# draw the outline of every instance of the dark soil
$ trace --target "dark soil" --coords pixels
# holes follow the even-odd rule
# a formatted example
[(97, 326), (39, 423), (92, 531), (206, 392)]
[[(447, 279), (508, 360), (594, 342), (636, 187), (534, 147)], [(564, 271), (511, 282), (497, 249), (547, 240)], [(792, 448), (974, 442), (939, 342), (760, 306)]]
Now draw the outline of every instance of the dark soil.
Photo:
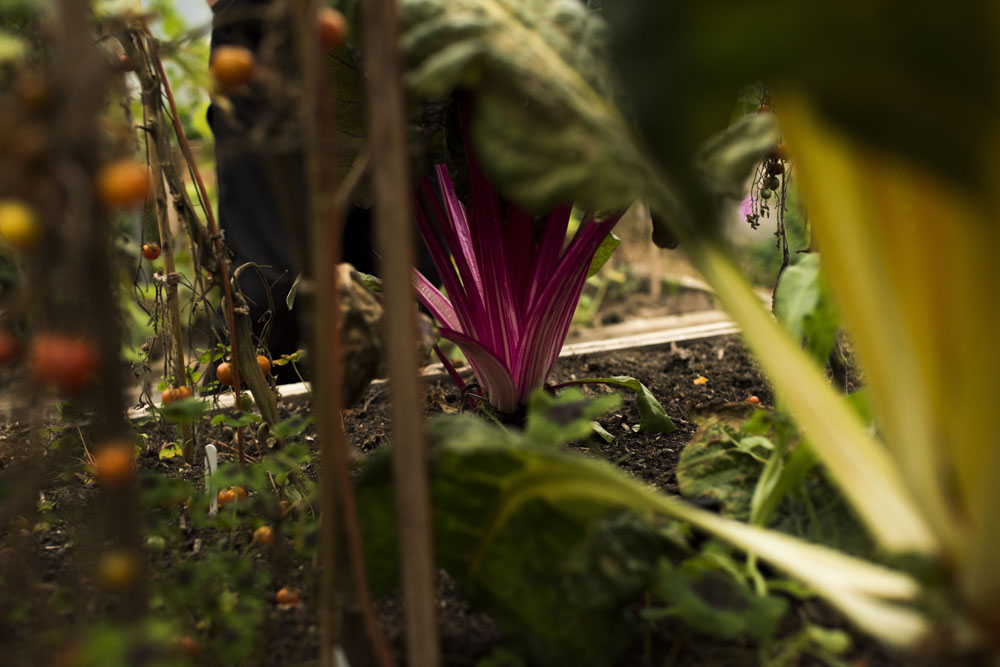
[[(0, 505), (0, 597), (20, 601), (15, 614), (9, 604), (0, 626), (0, 665), (46, 664), (77, 641), (76, 631), (103, 614), (116, 614), (115, 599), (99, 590), (88, 570), (87, 551), (100, 548), (89, 535), (98, 494), (80, 459), (79, 439), (70, 438), (58, 449), (51, 447), (53, 433), (43, 436), (23, 424), (0, 424), (0, 491), (8, 508), (17, 500), (14, 481), (39, 476), (42, 495), (52, 506), (47, 520), (36, 497), (22, 498), (21, 506), (9, 514)], [(634, 433), (631, 427), (640, 420), (634, 399), (626, 395), (620, 408), (601, 420), (602, 426), (615, 437), (612, 443), (590, 442), (593, 455), (601, 454), (632, 474), (670, 493), (678, 490), (674, 470), (680, 451), (695, 431), (687, 413), (696, 406), (717, 402), (741, 402), (756, 395), (763, 406), (773, 404), (773, 395), (737, 337), (728, 336), (668, 345), (659, 348), (613, 352), (559, 360), (552, 377), (553, 383), (591, 376), (631, 375), (649, 386), (678, 427), (669, 435)], [(198, 549), (219, 543), (241, 550), (254, 569), (271, 574), (271, 584), (256, 591), (269, 601), (279, 584), (302, 590), (303, 604), (284, 609), (268, 601), (264, 631), (256, 634), (257, 646), (248, 665), (308, 665), (318, 657), (316, 563), (299, 558), (277, 557), (250, 543), (248, 536), (192, 527), (182, 506), (176, 510), (185, 545), (180, 558), (199, 562)], [(692, 665), (755, 664), (755, 649), (736, 643), (712, 643), (672, 625), (664, 624), (643, 633), (637, 630), (635, 647), (622, 659), (621, 665), (659, 664)], [(441, 572), (438, 589), (443, 652), (448, 665), (471, 665), (503, 643), (502, 633), (492, 619), (464, 604), (453, 581)], [(387, 384), (374, 383), (359, 403), (345, 413), (346, 432), (361, 458), (389, 441)], [(198, 480), (201, 471), (156, 456), (162, 442), (172, 440), (172, 427), (150, 422), (143, 427), (149, 442), (139, 466), (183, 479)], [(401, 655), (403, 640), (401, 599), (397, 593), (377, 602), (377, 612), (392, 645)], [(435, 380), (427, 384), (426, 412), (456, 412), (462, 409), (461, 395), (448, 380)], [(233, 429), (217, 426), (207, 437), (218, 444), (223, 460), (232, 460)], [(870, 648), (854, 650), (855, 665), (901, 664)], [(801, 613), (829, 621), (830, 612), (820, 605), (804, 606)], [(149, 559), (154, 573), (177, 563), (155, 553)], [(302, 403), (286, 402), (283, 417), (306, 410)], [(264, 498), (252, 506), (270, 521)], [(247, 447), (251, 455), (259, 453), (251, 432)], [(585, 386), (585, 393), (611, 391), (602, 386)], [(226, 664), (206, 655), (199, 664)], [(306, 532), (305, 541), (315, 540), (315, 532)]]

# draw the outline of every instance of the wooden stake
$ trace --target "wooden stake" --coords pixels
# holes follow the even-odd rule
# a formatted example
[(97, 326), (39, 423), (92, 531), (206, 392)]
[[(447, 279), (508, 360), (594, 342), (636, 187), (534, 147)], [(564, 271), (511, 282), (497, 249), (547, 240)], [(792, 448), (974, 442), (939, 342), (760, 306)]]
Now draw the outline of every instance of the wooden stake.
[(369, 114), (369, 137), (379, 249), (382, 257), (387, 335), (387, 358), (391, 379), (393, 463), (403, 591), (405, 604), (408, 665), (415, 667), (433, 667), (440, 664), (435, 592), (436, 570), (434, 558), (426, 437), (423, 419), (423, 391), (418, 375), (416, 307), (411, 281), (413, 261), (411, 199), (401, 63), (398, 49), (400, 30), (395, 0), (369, 0), (361, 4), (364, 60)]

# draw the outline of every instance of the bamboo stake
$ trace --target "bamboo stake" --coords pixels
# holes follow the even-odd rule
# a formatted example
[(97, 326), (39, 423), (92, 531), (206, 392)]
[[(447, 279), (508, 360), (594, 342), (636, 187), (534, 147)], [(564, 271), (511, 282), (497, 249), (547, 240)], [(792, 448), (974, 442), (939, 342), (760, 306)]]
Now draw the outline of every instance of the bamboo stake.
[[(172, 342), (171, 368), (175, 386), (185, 386), (187, 382), (185, 371), (186, 367), (182, 333), (182, 324), (179, 297), (176, 281), (172, 279), (176, 272), (172, 235), (169, 230), (167, 206), (167, 194), (163, 179), (163, 171), (158, 152), (155, 148), (156, 135), (162, 132), (161, 119), (161, 102), (158, 90), (144, 88), (141, 96), (144, 112), (147, 135), (153, 135), (154, 150), (148, 152), (154, 193), (154, 202), (160, 247), (163, 254), (167, 308), (166, 316), (169, 333), (169, 338)], [(195, 459), (196, 442), (193, 424), (181, 423), (180, 428), (183, 457), (186, 462), (193, 463)], [(138, 67), (143, 65), (133, 57), (131, 61)]]
[(309, 243), (303, 246), (312, 250), (304, 255), (306, 275), (311, 277), (315, 287), (311, 306), (313, 373), (313, 412), (316, 419), (320, 463), (318, 472), (320, 521), (320, 540), (322, 559), (320, 586), (320, 666), (335, 667), (343, 636), (343, 614), (346, 598), (342, 574), (342, 552), (339, 546), (337, 518), (339, 514), (336, 491), (337, 478), (334, 464), (337, 449), (343, 446), (344, 433), (340, 430), (338, 416), (343, 404), (339, 333), (339, 301), (335, 283), (334, 262), (340, 251), (339, 234), (340, 222), (326, 199), (320, 196), (325, 173), (333, 159), (330, 155), (323, 159), (316, 144), (324, 139), (322, 104), (319, 91), (321, 74), (316, 55), (318, 48), (311, 26), (316, 9), (316, 2), (306, 1), (291, 9), (299, 51), (299, 62), (302, 72), (302, 98), (300, 107), (307, 186), (310, 206)]
[[(360, 531), (350, 472), (350, 452), (340, 415), (344, 400), (343, 367), (337, 261), (341, 254), (342, 223), (347, 201), (343, 194), (349, 183), (338, 184), (334, 99), (316, 34), (316, 2), (303, 2), (291, 8), (302, 78), (302, 91), (300, 109), (310, 211), (309, 239), (298, 239), (302, 248), (310, 248), (305, 274), (315, 288), (312, 304), (314, 365), (313, 411), (316, 416), (321, 456), (320, 464), (321, 542), (323, 554), (321, 624), (321, 666), (338, 665), (337, 652), (342, 648), (353, 663), (370, 664), (372, 658), (383, 667), (391, 667), (394, 661), (375, 614), (367, 583)], [(353, 584), (353, 597), (360, 610), (370, 647), (358, 642), (345, 631), (345, 612)], [(346, 558), (347, 569), (339, 564)]]
[(404, 96), (398, 48), (400, 31), (395, 0), (369, 0), (361, 5), (367, 95), (369, 102), (369, 132), (377, 230), (384, 282), (387, 337), (387, 358), (391, 381), (393, 464), (403, 590), (405, 603), (408, 664), (414, 667), (433, 667), (440, 664), (435, 591), (436, 571), (434, 557), (426, 438), (422, 415), (423, 394), (418, 375), (416, 308), (411, 282), (413, 255)]

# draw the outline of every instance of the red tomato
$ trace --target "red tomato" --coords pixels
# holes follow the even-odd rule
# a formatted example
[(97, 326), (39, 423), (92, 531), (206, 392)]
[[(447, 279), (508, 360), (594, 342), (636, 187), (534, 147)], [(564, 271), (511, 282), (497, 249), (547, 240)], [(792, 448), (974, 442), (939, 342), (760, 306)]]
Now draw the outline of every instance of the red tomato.
[(96, 344), (92, 340), (58, 333), (40, 333), (33, 339), (30, 354), (30, 363), (33, 376), (40, 383), (54, 386), (65, 393), (74, 393), (80, 391), (94, 379), (98, 368), (99, 355)]
[(157, 259), (161, 253), (161, 249), (159, 243), (146, 243), (142, 245), (142, 254), (144, 258), (151, 261)]

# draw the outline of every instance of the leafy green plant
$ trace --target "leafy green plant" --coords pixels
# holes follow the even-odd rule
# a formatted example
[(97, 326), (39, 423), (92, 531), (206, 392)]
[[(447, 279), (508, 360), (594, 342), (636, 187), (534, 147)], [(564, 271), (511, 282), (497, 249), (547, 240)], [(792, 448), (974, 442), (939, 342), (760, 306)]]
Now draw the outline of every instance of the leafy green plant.
[[(500, 429), (472, 416), (442, 416), (429, 424), (433, 466), (434, 533), (439, 564), (453, 576), (469, 600), (495, 616), (514, 645), (536, 664), (610, 664), (631, 636), (637, 613), (652, 618), (672, 617), (715, 636), (773, 638), (788, 603), (774, 592), (756, 590), (750, 572), (715, 547), (699, 554), (691, 547), (685, 529), (670, 519), (693, 520), (705, 528), (732, 523), (656, 491), (605, 462), (555, 446), (588, 435), (592, 418), (618, 403), (614, 395), (587, 402), (579, 393), (568, 392), (557, 400), (539, 396), (532, 400), (526, 430)], [(375, 592), (388, 590), (396, 580), (395, 520), (388, 501), (392, 491), (389, 454), (382, 452), (364, 467), (358, 490), (370, 573)], [(813, 557), (818, 547), (797, 547), (793, 540), (734, 523), (746, 532), (740, 539), (765, 543), (765, 550), (777, 553), (791, 547), (802, 560)], [(726, 620), (714, 626), (708, 621), (713, 603)], [(643, 594), (653, 595), (653, 607), (642, 605)], [(837, 556), (824, 564), (831, 569), (841, 564)], [(869, 578), (882, 571), (870, 565)]]

